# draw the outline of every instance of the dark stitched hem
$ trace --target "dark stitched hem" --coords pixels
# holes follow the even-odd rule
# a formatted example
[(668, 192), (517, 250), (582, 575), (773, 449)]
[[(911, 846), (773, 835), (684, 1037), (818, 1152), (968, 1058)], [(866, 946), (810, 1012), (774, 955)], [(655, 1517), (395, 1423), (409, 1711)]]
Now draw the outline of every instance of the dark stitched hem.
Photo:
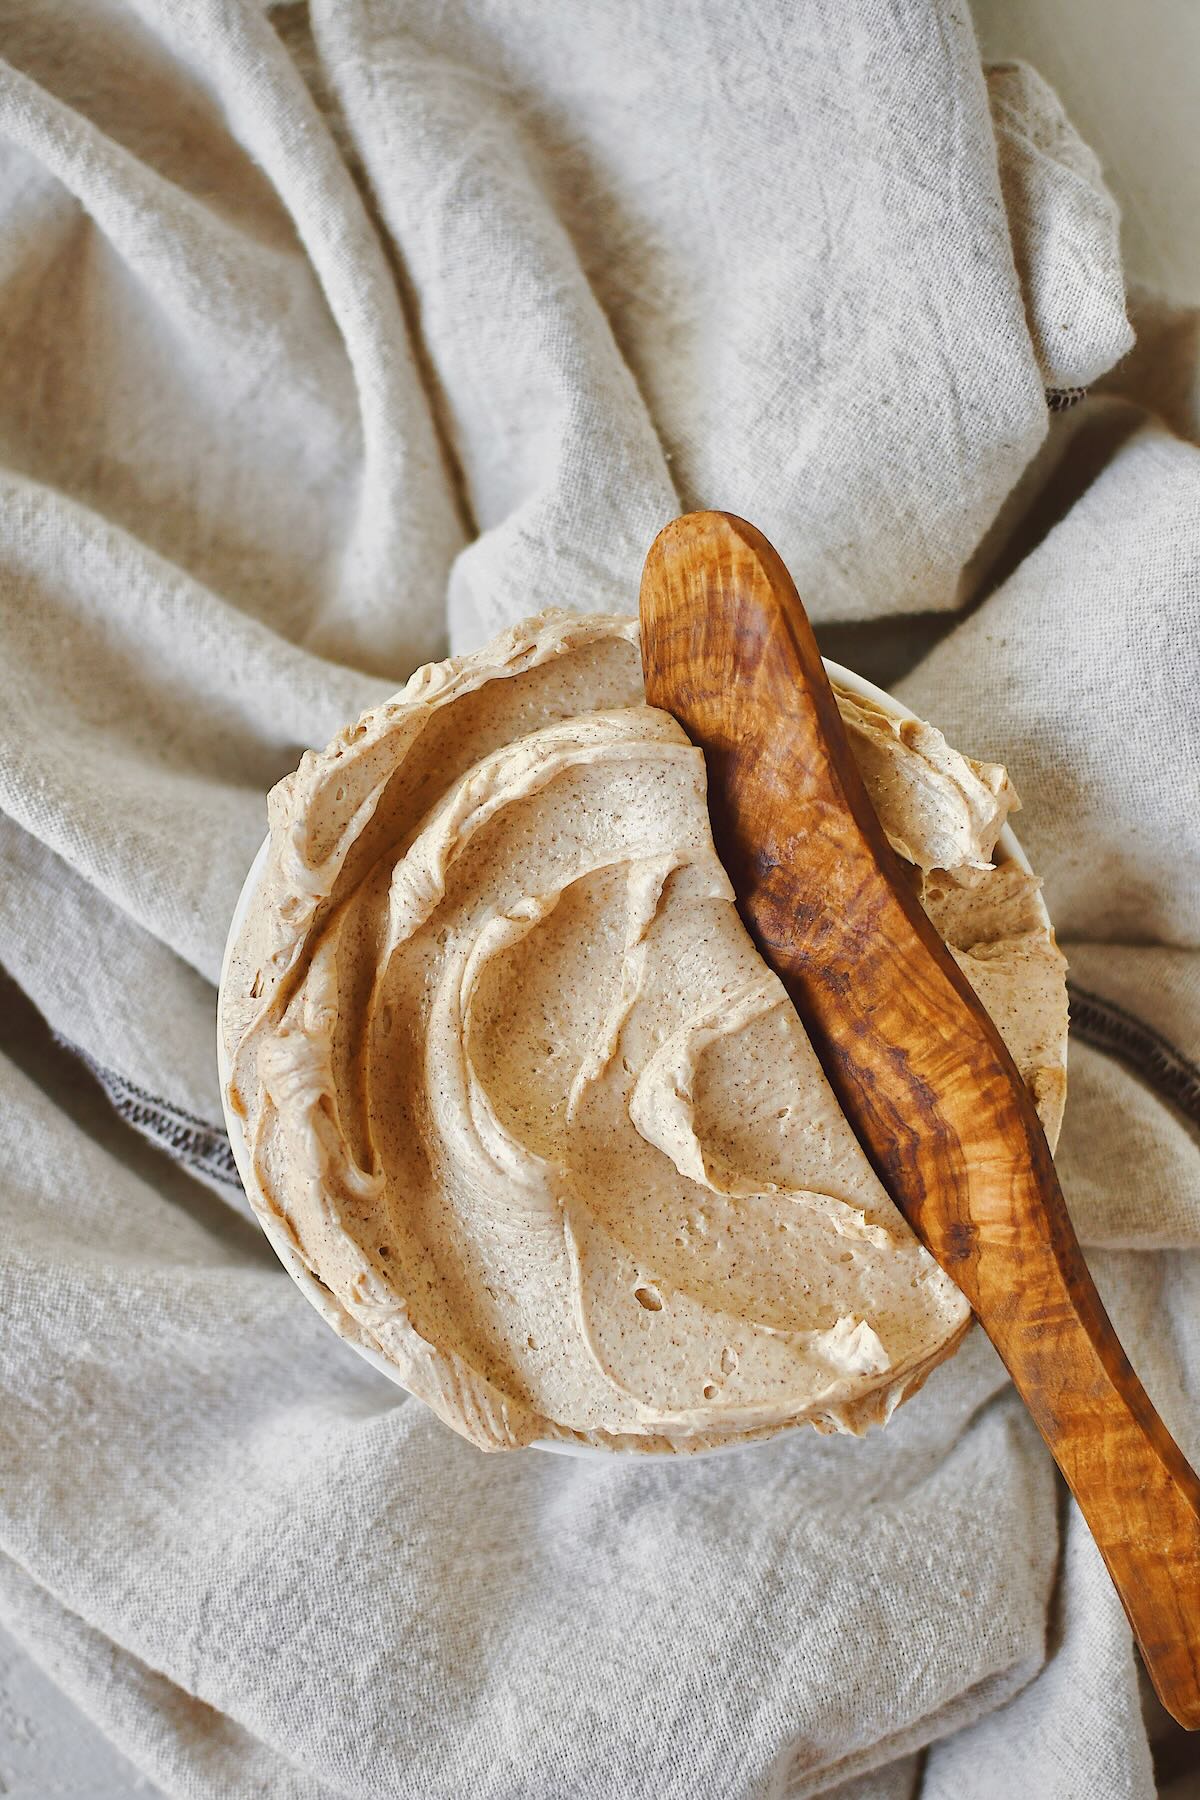
[(1123, 1007), (1073, 983), (1068, 983), (1071, 1008), (1071, 1031), (1077, 1038), (1125, 1063), (1200, 1127), (1200, 1069), (1179, 1051), (1168, 1039)]
[(88, 1052), (68, 1039), (57, 1036), (57, 1041), (84, 1063), (100, 1083), (118, 1115), (185, 1166), (239, 1190), (242, 1186), (226, 1131), (169, 1100), (153, 1095), (93, 1058)]

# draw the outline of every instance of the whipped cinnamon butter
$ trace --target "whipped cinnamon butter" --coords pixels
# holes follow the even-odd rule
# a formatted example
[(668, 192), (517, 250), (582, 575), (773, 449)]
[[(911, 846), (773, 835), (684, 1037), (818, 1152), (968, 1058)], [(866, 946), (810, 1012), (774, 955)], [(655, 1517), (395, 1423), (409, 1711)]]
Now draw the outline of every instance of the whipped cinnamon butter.
[[(318, 1277), (337, 1328), (387, 1357), (407, 1387), (458, 1431), (486, 1450), (568, 1438), (620, 1449), (691, 1450), (769, 1434), (797, 1422), (856, 1433), (889, 1414), (961, 1340), (967, 1303), (910, 1234), (853, 1138), (784, 991), (747, 938), (710, 836), (703, 757), (670, 717), (644, 704), (636, 619), (547, 613), (527, 621), (475, 654), (420, 669), (400, 694), (347, 729), (272, 791), (268, 858), (225, 974), (221, 1028), (230, 1063), (229, 1102), (245, 1123), (250, 1201)], [(1064, 1102), (1065, 971), (1029, 876), (991, 856), (1014, 794), (1002, 769), (960, 757), (934, 729), (838, 694), (869, 793), (933, 920), (1003, 1033), (1054, 1141)]]

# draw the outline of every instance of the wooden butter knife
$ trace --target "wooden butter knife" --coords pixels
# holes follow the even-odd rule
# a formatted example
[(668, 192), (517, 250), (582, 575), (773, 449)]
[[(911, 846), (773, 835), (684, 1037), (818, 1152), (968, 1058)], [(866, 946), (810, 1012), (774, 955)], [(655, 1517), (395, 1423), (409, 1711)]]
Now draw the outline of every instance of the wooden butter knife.
[(890, 1195), (920, 1240), (960, 1287), (1000, 1355), (1081, 1508), (1120, 1595), (1155, 1688), (1168, 1711), (1187, 1729), (1200, 1729), (1200, 1482), (1153, 1407), (1119, 1344), (1081, 1254), (1035, 1106), (996, 1028), (929, 921), (903, 873), (864, 789), (803, 605), (779, 556), (756, 528), (728, 514), (704, 512), (681, 517), (659, 534), (646, 560), (640, 598), (643, 661), (648, 701), (672, 714), (705, 754), (714, 837), (752, 937), (787, 989), (850, 1124)]

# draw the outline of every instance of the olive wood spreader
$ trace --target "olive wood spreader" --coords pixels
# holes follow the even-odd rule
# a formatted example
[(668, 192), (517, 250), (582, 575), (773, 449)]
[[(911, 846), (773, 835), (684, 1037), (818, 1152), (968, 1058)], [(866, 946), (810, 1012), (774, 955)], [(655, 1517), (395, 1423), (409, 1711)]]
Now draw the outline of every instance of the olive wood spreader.
[(704, 511), (679, 518), (660, 532), (647, 557), (639, 598), (646, 698), (674, 716), (705, 754), (713, 834), (749, 931), (788, 991), (852, 1128), (893, 1200), (925, 1247), (957, 1283), (992, 1341), (1080, 1506), (1116, 1586), (1160, 1699), (1181, 1726), (1200, 1729), (1200, 1482), (1157, 1414), (1123, 1352), (1081, 1255), (1032, 1099), (993, 1023), (929, 922), (879, 824), (862, 782), (803, 606), (781, 558), (756, 528), (731, 515)]

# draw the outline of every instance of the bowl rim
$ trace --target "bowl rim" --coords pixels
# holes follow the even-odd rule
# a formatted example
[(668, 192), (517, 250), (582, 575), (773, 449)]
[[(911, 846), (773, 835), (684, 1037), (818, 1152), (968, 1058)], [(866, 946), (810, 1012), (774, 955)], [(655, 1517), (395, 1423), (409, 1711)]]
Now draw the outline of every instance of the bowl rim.
[[(268, 833), (250, 864), (231, 918), (222, 959), (217, 1000), (217, 1069), (224, 1120), (237, 1169), (254, 1217), (283, 1266), (304, 1295), (345, 1344), (406, 1393), (410, 1393), (394, 1364), (368, 1343), (345, 1333), (343, 1311), (332, 1303), (332, 1296), (309, 1268), (284, 1229), (271, 1212), (254, 1175), (243, 1123), (229, 1104), (228, 1085), (231, 1068), (222, 1030), (226, 982), (234, 950), (262, 875), (270, 844)], [(893, 717), (903, 720), (917, 720), (917, 715), (887, 691), (832, 660), (822, 658), (829, 679)], [(610, 1449), (573, 1440), (537, 1440), (529, 1447), (553, 1454), (608, 1461), (615, 1457), (660, 1458), (679, 1457), (679, 1451)], [(996, 863), (1012, 863), (1028, 875), (1033, 870), (1010, 825), (1004, 823), (995, 846)], [(688, 1453), (688, 1459), (754, 1449), (757, 1440), (741, 1440)], [(1040, 890), (1035, 898), (1047, 928), (1052, 925)]]

